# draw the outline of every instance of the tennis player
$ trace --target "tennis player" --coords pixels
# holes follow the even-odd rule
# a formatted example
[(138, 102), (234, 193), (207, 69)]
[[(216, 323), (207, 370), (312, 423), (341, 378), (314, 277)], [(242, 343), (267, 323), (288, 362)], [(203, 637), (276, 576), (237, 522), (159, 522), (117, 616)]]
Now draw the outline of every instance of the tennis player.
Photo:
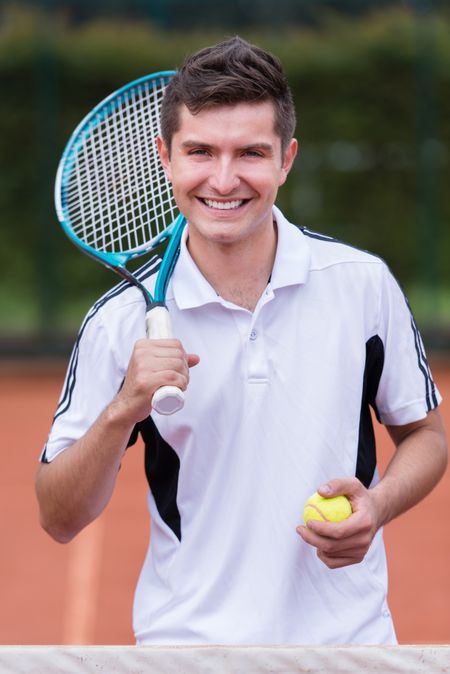
[[(145, 463), (153, 534), (134, 597), (134, 628), (138, 644), (392, 644), (397, 641), (386, 598), (387, 577), (381, 527), (420, 501), (439, 482), (447, 462), (446, 440), (438, 410), (441, 397), (433, 382), (417, 327), (401, 289), (382, 259), (291, 223), (273, 204), (292, 166), (297, 150), (294, 104), (283, 70), (275, 56), (236, 37), (190, 56), (168, 87), (163, 106), (160, 156), (178, 204), (188, 223), (166, 299), (177, 339), (154, 341), (144, 339), (144, 302), (139, 291), (123, 282), (95, 304), (83, 323), (71, 359), (61, 399), (37, 475), (37, 490), (43, 527), (58, 541), (67, 542), (102, 512), (110, 498), (127, 448), (141, 435), (145, 443)], [(318, 488), (323, 496), (347, 494), (355, 511), (346, 522), (300, 524), (304, 501)], [(187, 391), (185, 408), (172, 416), (161, 416), (149, 407), (155, 389), (169, 383)], [(383, 477), (378, 475), (370, 406), (393, 440), (393, 457)], [(143, 268), (140, 279), (152, 289), (156, 261)]]

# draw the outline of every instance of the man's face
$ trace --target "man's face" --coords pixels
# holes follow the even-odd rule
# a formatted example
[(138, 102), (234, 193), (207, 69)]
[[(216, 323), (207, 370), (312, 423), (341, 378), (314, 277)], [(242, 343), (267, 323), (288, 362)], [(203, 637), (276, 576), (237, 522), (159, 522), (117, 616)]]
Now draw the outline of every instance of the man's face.
[(296, 154), (297, 143), (292, 139), (283, 157), (281, 151), (281, 140), (274, 130), (274, 105), (270, 102), (244, 103), (233, 106), (223, 106), (206, 109), (193, 116), (184, 105), (180, 109), (179, 130), (173, 135), (170, 152), (160, 138), (158, 145), (163, 165), (172, 184), (175, 199), (179, 208), (188, 221), (190, 247), (205, 244), (232, 245), (249, 237), (254, 237), (265, 228), (272, 228), (272, 208), (278, 189), (285, 181)]

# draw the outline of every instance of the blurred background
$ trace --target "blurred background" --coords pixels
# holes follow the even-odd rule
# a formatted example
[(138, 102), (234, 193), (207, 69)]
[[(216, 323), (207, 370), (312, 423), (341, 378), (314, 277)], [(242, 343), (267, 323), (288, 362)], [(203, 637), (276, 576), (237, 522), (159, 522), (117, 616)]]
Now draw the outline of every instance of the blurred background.
[(109, 273), (82, 256), (66, 239), (57, 223), (53, 205), (53, 187), (58, 160), (72, 130), (93, 105), (122, 84), (155, 70), (176, 68), (188, 52), (236, 33), (275, 52), (284, 63), (297, 102), (300, 155), (288, 183), (280, 192), (279, 204), (294, 222), (337, 237), (384, 257), (406, 290), (428, 344), (441, 348), (449, 346), (450, 318), (450, 156), (450, 10), (448, 1), (414, 0), (230, 0), (224, 4), (201, 0), (37, 0), (29, 3), (4, 1), (0, 15), (0, 74), (1, 78), (0, 125), (0, 225), (3, 238), (0, 299), (0, 351), (2, 355), (53, 354), (66, 353), (82, 316), (99, 293), (114, 283)]
[[(1, 594), (0, 643), (132, 643), (130, 614), (133, 589), (148, 537), (141, 449), (135, 449), (120, 477), (118, 490), (105, 516), (70, 546), (56, 546), (39, 528), (33, 485), (35, 466), (55, 408), (64, 373), (64, 364), (83, 316), (97, 297), (116, 282), (113, 275), (81, 254), (69, 243), (57, 222), (53, 204), (53, 185), (60, 155), (74, 127), (95, 104), (124, 83), (151, 72), (176, 68), (187, 53), (236, 33), (274, 52), (283, 61), (297, 104), (300, 153), (287, 184), (281, 190), (278, 203), (292, 221), (377, 253), (387, 261), (408, 295), (429, 352), (440, 367), (437, 384), (450, 389), (449, 371), (445, 364), (450, 347), (450, 8), (448, 0), (287, 0), (81, 0), (2, 1), (0, 11), (0, 230), (3, 236), (0, 271), (0, 411), (3, 421), (0, 482)], [(402, 592), (392, 597), (402, 642), (450, 641), (448, 561), (450, 534), (444, 518), (448, 508), (448, 482), (436, 491), (422, 511), (429, 522), (439, 516), (444, 526), (433, 532), (409, 514), (388, 528), (388, 543), (392, 549), (394, 586)], [(432, 548), (436, 551), (434, 562), (420, 554)], [(427, 587), (416, 581), (426, 566)], [(414, 546), (412, 536), (421, 531), (421, 546)]]

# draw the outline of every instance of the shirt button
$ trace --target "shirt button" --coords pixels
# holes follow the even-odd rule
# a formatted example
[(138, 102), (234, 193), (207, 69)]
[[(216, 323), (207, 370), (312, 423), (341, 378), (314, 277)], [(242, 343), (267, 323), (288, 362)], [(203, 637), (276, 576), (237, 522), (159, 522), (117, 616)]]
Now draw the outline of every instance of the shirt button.
[(250, 340), (255, 341), (257, 337), (257, 331), (254, 329), (253, 329), (250, 334)]

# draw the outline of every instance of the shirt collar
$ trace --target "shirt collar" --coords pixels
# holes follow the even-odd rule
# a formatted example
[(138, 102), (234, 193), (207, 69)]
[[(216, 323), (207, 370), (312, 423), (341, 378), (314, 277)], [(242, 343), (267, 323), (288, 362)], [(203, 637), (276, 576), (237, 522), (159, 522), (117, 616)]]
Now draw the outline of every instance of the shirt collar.
[(311, 253), (307, 239), (301, 230), (296, 226), (289, 222), (278, 208), (273, 206), (273, 214), (277, 223), (278, 235), (277, 250), (271, 277), (271, 285), (273, 289), (293, 285), (306, 283), (310, 267)]
[[(279, 209), (273, 206), (273, 214), (277, 223), (278, 233), (277, 250), (270, 282), (272, 289), (299, 284), (306, 283), (310, 266), (310, 249), (306, 238), (299, 228), (288, 222)], [(202, 274), (193, 260), (187, 248), (188, 224), (183, 233), (180, 248), (180, 253), (167, 293), (167, 299), (174, 299), (179, 309), (189, 309), (215, 302), (221, 302), (220, 298)]]

